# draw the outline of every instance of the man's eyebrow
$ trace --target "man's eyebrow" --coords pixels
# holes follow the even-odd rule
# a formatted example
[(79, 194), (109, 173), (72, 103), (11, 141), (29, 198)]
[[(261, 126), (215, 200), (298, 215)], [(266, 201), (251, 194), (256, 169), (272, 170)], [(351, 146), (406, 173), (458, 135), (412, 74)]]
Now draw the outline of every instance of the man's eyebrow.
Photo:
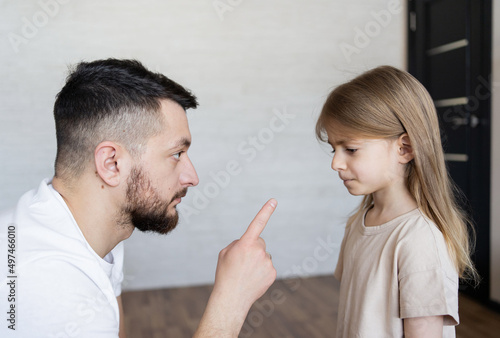
[(172, 148), (180, 148), (189, 147), (191, 145), (191, 141), (187, 138), (181, 138), (174, 144)]

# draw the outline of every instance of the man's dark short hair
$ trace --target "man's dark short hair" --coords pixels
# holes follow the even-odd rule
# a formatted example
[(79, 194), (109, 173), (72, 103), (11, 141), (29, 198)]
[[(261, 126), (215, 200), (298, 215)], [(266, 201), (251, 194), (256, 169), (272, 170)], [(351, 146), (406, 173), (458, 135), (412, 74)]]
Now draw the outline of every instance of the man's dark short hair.
[(185, 110), (198, 107), (196, 97), (180, 85), (161, 74), (149, 71), (139, 61), (131, 60), (108, 59), (79, 63), (69, 75), (64, 86), (57, 96), (54, 109), (57, 143), (57, 153), (55, 165), (55, 176), (67, 178), (78, 177), (92, 160), (96, 146), (103, 141), (112, 141), (121, 144), (134, 156), (140, 155), (151, 137), (161, 132), (163, 125), (163, 118), (160, 111), (162, 99), (169, 99), (179, 104)]

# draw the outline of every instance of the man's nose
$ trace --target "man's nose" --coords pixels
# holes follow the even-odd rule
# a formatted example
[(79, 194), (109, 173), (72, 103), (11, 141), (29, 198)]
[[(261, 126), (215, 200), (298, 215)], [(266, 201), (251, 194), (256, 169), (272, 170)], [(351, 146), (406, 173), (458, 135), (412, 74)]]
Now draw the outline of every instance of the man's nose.
[(194, 166), (189, 158), (186, 158), (182, 172), (180, 176), (180, 182), (182, 186), (194, 186), (198, 185), (199, 181), (199, 179), (195, 169)]

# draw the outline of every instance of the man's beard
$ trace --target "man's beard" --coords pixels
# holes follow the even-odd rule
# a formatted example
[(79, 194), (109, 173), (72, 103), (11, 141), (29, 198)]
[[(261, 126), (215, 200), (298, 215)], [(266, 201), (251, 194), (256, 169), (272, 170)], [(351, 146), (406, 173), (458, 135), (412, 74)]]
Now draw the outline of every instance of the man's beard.
[(126, 205), (123, 207), (120, 219), (120, 224), (131, 224), (136, 228), (143, 232), (155, 232), (161, 234), (166, 234), (175, 228), (178, 223), (179, 217), (176, 209), (174, 207), (174, 214), (170, 215), (168, 213), (169, 206), (175, 199), (186, 196), (187, 188), (183, 189), (175, 194), (170, 201), (163, 200), (153, 186), (150, 180), (145, 174), (141, 168), (135, 167), (132, 170), (127, 182), (126, 201)]

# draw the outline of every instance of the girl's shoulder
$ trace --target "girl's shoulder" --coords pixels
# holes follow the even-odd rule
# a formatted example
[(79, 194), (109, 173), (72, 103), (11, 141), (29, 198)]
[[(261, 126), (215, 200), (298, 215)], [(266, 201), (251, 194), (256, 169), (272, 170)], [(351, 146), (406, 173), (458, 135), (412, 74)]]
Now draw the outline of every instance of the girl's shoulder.
[(409, 235), (414, 236), (433, 237), (437, 236), (439, 237), (443, 237), (441, 232), (435, 223), (428, 217), (423, 213), (421, 209), (417, 208), (412, 211), (397, 218), (400, 227), (402, 231)]
[(398, 235), (398, 262), (412, 262), (413, 268), (418, 267), (421, 269), (440, 268), (445, 270), (447, 275), (455, 275), (456, 272), (450, 259), (445, 239), (442, 233), (434, 222), (427, 217), (420, 209), (415, 209), (400, 225), (400, 232)]

